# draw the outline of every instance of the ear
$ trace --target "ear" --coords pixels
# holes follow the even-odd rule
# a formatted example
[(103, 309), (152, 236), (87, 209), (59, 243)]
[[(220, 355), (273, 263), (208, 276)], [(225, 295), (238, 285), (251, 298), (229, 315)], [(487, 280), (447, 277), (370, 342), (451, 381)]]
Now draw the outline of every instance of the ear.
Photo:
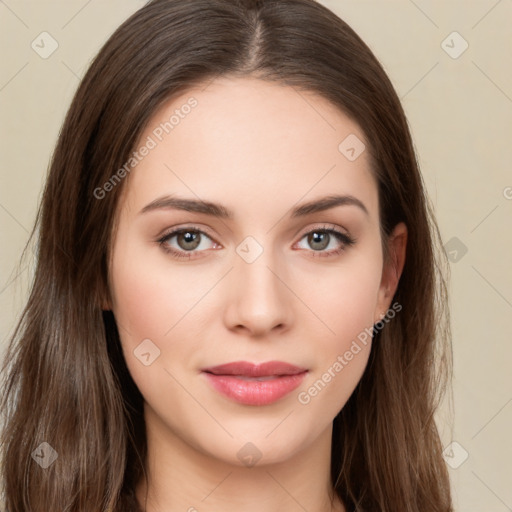
[(383, 269), (376, 309), (374, 313), (374, 324), (382, 319), (391, 304), (391, 301), (397, 289), (399, 281), (405, 262), (408, 230), (405, 224), (402, 222), (397, 224), (388, 239), (388, 249), (389, 257), (383, 264)]

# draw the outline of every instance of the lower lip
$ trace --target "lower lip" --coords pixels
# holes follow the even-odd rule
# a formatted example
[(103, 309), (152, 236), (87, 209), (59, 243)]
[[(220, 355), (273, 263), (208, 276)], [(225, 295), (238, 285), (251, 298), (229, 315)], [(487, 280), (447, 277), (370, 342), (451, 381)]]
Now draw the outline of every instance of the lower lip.
[(229, 398), (239, 403), (247, 405), (267, 405), (275, 402), (288, 394), (299, 386), (303, 380), (307, 372), (306, 371), (299, 374), (280, 376), (267, 380), (262, 381), (242, 379), (236, 376), (226, 375), (216, 375), (204, 372), (210, 384), (219, 392)]

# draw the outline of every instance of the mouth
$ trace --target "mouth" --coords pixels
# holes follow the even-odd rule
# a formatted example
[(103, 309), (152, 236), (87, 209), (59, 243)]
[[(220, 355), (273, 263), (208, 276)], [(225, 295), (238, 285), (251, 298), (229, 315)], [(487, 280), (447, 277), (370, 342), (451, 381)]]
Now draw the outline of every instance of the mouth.
[(281, 399), (299, 386), (307, 373), (307, 369), (279, 361), (272, 361), (260, 364), (255, 364), (243, 361), (230, 363), (202, 369), (202, 373), (214, 390), (232, 400), (245, 405), (268, 405)]

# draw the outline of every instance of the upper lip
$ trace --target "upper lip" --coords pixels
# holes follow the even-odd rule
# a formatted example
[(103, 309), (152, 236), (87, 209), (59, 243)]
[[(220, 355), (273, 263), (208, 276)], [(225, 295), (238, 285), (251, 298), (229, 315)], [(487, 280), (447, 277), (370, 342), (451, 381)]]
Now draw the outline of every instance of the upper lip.
[(236, 375), (250, 377), (260, 377), (286, 375), (293, 375), (302, 373), (308, 370), (285, 362), (277, 361), (272, 361), (256, 364), (244, 361), (237, 361), (216, 366), (205, 368), (201, 371), (217, 375)]

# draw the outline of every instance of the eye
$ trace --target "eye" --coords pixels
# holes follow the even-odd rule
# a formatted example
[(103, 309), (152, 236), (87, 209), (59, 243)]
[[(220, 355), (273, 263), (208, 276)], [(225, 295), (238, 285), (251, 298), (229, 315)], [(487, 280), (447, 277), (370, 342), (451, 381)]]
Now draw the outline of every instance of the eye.
[[(167, 252), (178, 258), (191, 259), (196, 252), (201, 252), (210, 248), (221, 247), (215, 242), (203, 231), (194, 227), (190, 227), (188, 228), (179, 228), (167, 233), (162, 237), (158, 241), (162, 248)], [(206, 240), (210, 240), (214, 247), (208, 247)]]
[[(168, 232), (158, 239), (158, 243), (162, 247), (164, 251), (179, 259), (190, 259), (196, 257), (197, 253), (205, 251), (209, 249), (217, 249), (221, 247), (218, 243), (214, 242), (210, 236), (202, 230), (196, 227), (177, 228)], [(305, 239), (309, 247), (298, 247), (301, 249), (306, 249), (310, 251), (314, 257), (324, 257), (335, 256), (341, 253), (357, 241), (349, 235), (328, 226), (324, 226), (310, 231), (304, 234), (300, 240)]]
[[(325, 226), (310, 231), (303, 236), (301, 240), (306, 239), (306, 242), (312, 250), (314, 257), (325, 257), (334, 256), (342, 253), (347, 248), (353, 245), (356, 240), (346, 234), (331, 227)], [(302, 249), (308, 249), (308, 247), (299, 247)], [(325, 250), (329, 248), (331, 250)]]

